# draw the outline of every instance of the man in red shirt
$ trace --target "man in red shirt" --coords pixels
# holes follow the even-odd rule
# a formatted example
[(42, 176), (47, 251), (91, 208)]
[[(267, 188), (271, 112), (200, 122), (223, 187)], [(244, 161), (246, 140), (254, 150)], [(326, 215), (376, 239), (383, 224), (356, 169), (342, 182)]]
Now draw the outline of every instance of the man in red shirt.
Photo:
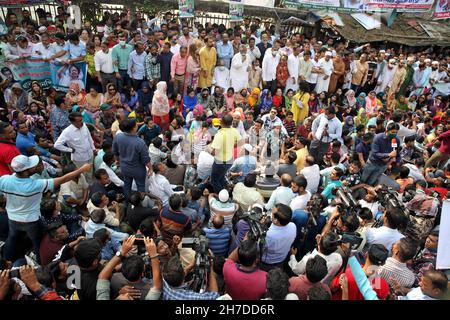
[(321, 282), (325, 277), (328, 273), (327, 263), (325, 259), (320, 255), (316, 255), (315, 257), (309, 259), (306, 264), (305, 270), (305, 274), (297, 277), (293, 277), (289, 279), (289, 292), (294, 293), (298, 296), (299, 300), (307, 300), (309, 290), (314, 287), (320, 287), (331, 295), (330, 288), (325, 284)]
[[(382, 244), (373, 244), (365, 255), (365, 262), (363, 269), (368, 276), (372, 287), (380, 300), (384, 300), (388, 297), (390, 290), (388, 283), (382, 278), (377, 275), (376, 270), (378, 267), (384, 264), (388, 256), (388, 251)], [(348, 300), (364, 300), (364, 298), (360, 292), (349, 266), (345, 269), (345, 274), (348, 280)], [(333, 280), (330, 286), (332, 293), (332, 300), (342, 300), (342, 292), (340, 284), (340, 278), (342, 272), (333, 279)]]
[(257, 265), (258, 250), (255, 242), (251, 240), (246, 240), (241, 243), (239, 247), (232, 252), (224, 264), (223, 271), (224, 281), (226, 288), (226, 293), (230, 295), (233, 300), (257, 300), (262, 299), (266, 291), (266, 283), (267, 273), (259, 269)]
[(13, 128), (9, 123), (5, 122), (0, 122), (0, 176), (12, 174), (11, 163), (12, 159), (20, 154), (20, 153), (15, 144), (13, 140), (15, 139), (16, 133)]
[(425, 165), (425, 168), (429, 167), (433, 167), (436, 165), (440, 166), (445, 165), (446, 161), (450, 159), (450, 121), (448, 121), (446, 125), (446, 131), (439, 135), (438, 139), (441, 143), (439, 149), (434, 152), (432, 156), (428, 159)]

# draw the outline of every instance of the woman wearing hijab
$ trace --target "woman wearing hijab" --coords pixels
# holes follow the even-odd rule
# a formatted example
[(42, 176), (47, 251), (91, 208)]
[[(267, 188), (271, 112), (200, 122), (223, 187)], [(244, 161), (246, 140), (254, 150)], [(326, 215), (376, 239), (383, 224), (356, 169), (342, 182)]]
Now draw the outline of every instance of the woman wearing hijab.
[(309, 111), (309, 106), (310, 94), (308, 93), (309, 87), (307, 82), (300, 82), (299, 87), (299, 92), (293, 97), (292, 106), (293, 119), (297, 126), (298, 125), (303, 122), (306, 117), (308, 117)]
[(194, 109), (194, 108), (198, 103), (198, 98), (195, 92), (194, 88), (190, 87), (187, 88), (187, 93), (183, 98), (183, 116), (185, 117), (188, 113)]
[(362, 107), (365, 108), (366, 104), (366, 97), (367, 95), (363, 92), (359, 94), (356, 100), (356, 105), (358, 109)]
[(166, 93), (167, 89), (167, 84), (163, 81), (157, 83), (155, 94), (154, 92), (152, 103), (152, 110), (153, 120), (155, 124), (159, 125), (162, 131), (168, 130), (169, 125), (169, 108), (170, 110), (168, 98)]
[(358, 114), (354, 119), (354, 124), (355, 126), (362, 125), (366, 126), (369, 119), (368, 119), (365, 108), (361, 107), (358, 112)]
[(66, 95), (66, 100), (69, 105), (69, 106), (78, 105), (83, 107), (87, 104), (85, 95), (81, 90), (79, 84), (76, 82), (72, 82), (70, 85), (68, 92)]
[(349, 89), (345, 94), (345, 99), (344, 104), (352, 108), (355, 108), (357, 103), (357, 100), (355, 96), (355, 91), (351, 89)]
[(354, 132), (355, 126), (354, 121), (352, 116), (347, 116), (345, 119), (343, 127), (343, 130), (346, 130), (348, 133), (348, 135), (352, 134)]
[(311, 92), (310, 95), (308, 103), (309, 111), (311, 114), (311, 115), (315, 116), (319, 114), (318, 103), (317, 95), (315, 92)]
[(254, 87), (248, 99), (248, 104), (250, 109), (254, 111), (253, 112), (254, 118), (257, 118), (260, 112), (259, 106), (260, 104), (260, 95), (261, 91), (258, 87)]
[(408, 106), (408, 102), (404, 95), (400, 95), (396, 101), (396, 109), (401, 109), (399, 110), (407, 111), (409, 110)]
[(378, 105), (378, 100), (375, 91), (371, 91), (367, 97), (366, 100), (365, 109), (368, 117), (370, 118), (374, 116), (377, 112), (379, 108)]
[(27, 104), (28, 96), (26, 92), (24, 91), (19, 83), (14, 83), (11, 88), (12, 89), (8, 89), (5, 93), (5, 102), (6, 102), (9, 109), (25, 111), (27, 108)]
[(31, 91), (28, 95), (28, 104), (30, 104), (33, 102), (37, 104), (40, 108), (44, 109), (46, 105), (47, 100), (43, 90), (42, 89), (38, 81), (32, 81), (31, 86)]
[(145, 113), (150, 116), (150, 107), (152, 102), (153, 96), (153, 91), (152, 91), (148, 82), (143, 82), (140, 89), (139, 89), (137, 93), (138, 97), (139, 106), (143, 108)]
[(269, 112), (272, 106), (272, 97), (271, 92), (267, 89), (262, 90), (261, 99), (260, 110), (261, 114), (265, 114)]
[(276, 69), (276, 76), (277, 84), (278, 88), (281, 88), (283, 92), (284, 90), (286, 86), (287, 79), (289, 78), (289, 72), (287, 64), (288, 58), (286, 55), (282, 55), (279, 63)]

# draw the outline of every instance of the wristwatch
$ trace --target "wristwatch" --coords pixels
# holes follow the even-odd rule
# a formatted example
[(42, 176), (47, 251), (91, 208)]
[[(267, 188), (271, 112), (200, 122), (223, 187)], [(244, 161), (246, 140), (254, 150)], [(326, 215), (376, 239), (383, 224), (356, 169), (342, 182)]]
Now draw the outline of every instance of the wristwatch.
[(116, 257), (120, 258), (122, 260), (124, 257), (121, 252), (122, 251), (117, 251), (115, 255), (116, 255)]

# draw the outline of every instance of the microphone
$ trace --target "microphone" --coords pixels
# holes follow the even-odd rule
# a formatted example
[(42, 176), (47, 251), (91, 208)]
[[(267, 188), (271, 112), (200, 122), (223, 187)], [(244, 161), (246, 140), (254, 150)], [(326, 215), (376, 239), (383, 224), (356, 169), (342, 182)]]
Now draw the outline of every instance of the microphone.
[(393, 150), (395, 151), (397, 148), (398, 147), (396, 138), (393, 138), (391, 141), (391, 145)]

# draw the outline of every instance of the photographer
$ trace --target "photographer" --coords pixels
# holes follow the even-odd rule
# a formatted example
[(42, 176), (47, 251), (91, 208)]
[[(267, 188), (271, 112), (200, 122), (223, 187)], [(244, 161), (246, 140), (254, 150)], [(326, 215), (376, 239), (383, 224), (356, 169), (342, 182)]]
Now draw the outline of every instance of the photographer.
[(260, 266), (262, 270), (267, 271), (277, 267), (281, 267), (288, 254), (297, 234), (297, 230), (295, 224), (291, 222), (292, 216), (292, 210), (287, 205), (281, 204), (276, 204), (272, 211), (272, 215), (271, 219), (272, 223), (267, 232), (266, 239), (266, 245), (263, 251), (261, 264)]
[(298, 209), (293, 212), (292, 222), (297, 226), (297, 236), (294, 247), (297, 249), (297, 258), (301, 258), (307, 253), (312, 251), (316, 244), (316, 235), (321, 232), (326, 223), (326, 217), (321, 214), (323, 210), (328, 204), (327, 200), (319, 193), (315, 193), (311, 198), (305, 210), (300, 210)]
[(297, 250), (292, 248), (290, 258), (289, 265), (293, 272), (297, 275), (305, 274), (306, 269), (306, 265), (308, 260), (318, 255), (322, 257), (326, 260), (327, 264), (327, 275), (322, 279), (322, 283), (329, 285), (331, 281), (341, 267), (343, 262), (343, 260), (340, 254), (336, 252), (338, 248), (338, 242), (339, 238), (338, 235), (332, 232), (329, 232), (323, 236), (319, 235), (316, 236), (317, 245), (317, 249), (315, 249), (310, 253), (304, 256), (302, 260), (298, 262), (295, 257)]
[(181, 264), (180, 258), (174, 255), (167, 263), (164, 268), (163, 275), (163, 300), (216, 300), (219, 296), (217, 283), (213, 267), (213, 263), (210, 263), (208, 286), (208, 291), (202, 293), (198, 293), (192, 290), (188, 289), (188, 285), (185, 284), (186, 273)]
[(405, 237), (399, 230), (400, 229), (405, 226), (406, 218), (401, 208), (393, 207), (388, 207), (381, 218), (383, 226), (376, 228), (371, 228), (367, 230), (365, 234), (367, 241), (368, 245), (376, 244), (380, 244), (384, 245), (386, 249), (390, 252), (392, 247), (395, 242)]
[(258, 259), (258, 250), (256, 242), (251, 240), (244, 240), (230, 255), (224, 264), (223, 271), (226, 293), (230, 295), (233, 300), (258, 300), (262, 298), (266, 291), (266, 272), (259, 269), (257, 265)]
[[(134, 262), (143, 258), (136, 256), (125, 258), (131, 250), (137, 237), (131, 236), (123, 243), (122, 247), (103, 269), (99, 274), (96, 286), (96, 294), (97, 300), (110, 300), (110, 279), (115, 268), (124, 260), (122, 264), (122, 274), (115, 274), (112, 281), (113, 283), (116, 275), (123, 275), (127, 278), (125, 284), (132, 285), (133, 289), (126, 289), (127, 293), (121, 294), (117, 299), (132, 300), (135, 298), (141, 298), (145, 297), (145, 300), (158, 300), (161, 294), (162, 282), (160, 268), (159, 256), (157, 252), (156, 245), (153, 239), (145, 237), (143, 240), (151, 262), (153, 285), (151, 288), (147, 288), (148, 284), (145, 285), (145, 290), (135, 288), (137, 283), (142, 283), (142, 272), (132, 272), (135, 271), (143, 271), (143, 261), (137, 263), (138, 268), (133, 268)], [(117, 283), (111, 285), (111, 287), (118, 285)], [(146, 294), (143, 292), (149, 292)]]

